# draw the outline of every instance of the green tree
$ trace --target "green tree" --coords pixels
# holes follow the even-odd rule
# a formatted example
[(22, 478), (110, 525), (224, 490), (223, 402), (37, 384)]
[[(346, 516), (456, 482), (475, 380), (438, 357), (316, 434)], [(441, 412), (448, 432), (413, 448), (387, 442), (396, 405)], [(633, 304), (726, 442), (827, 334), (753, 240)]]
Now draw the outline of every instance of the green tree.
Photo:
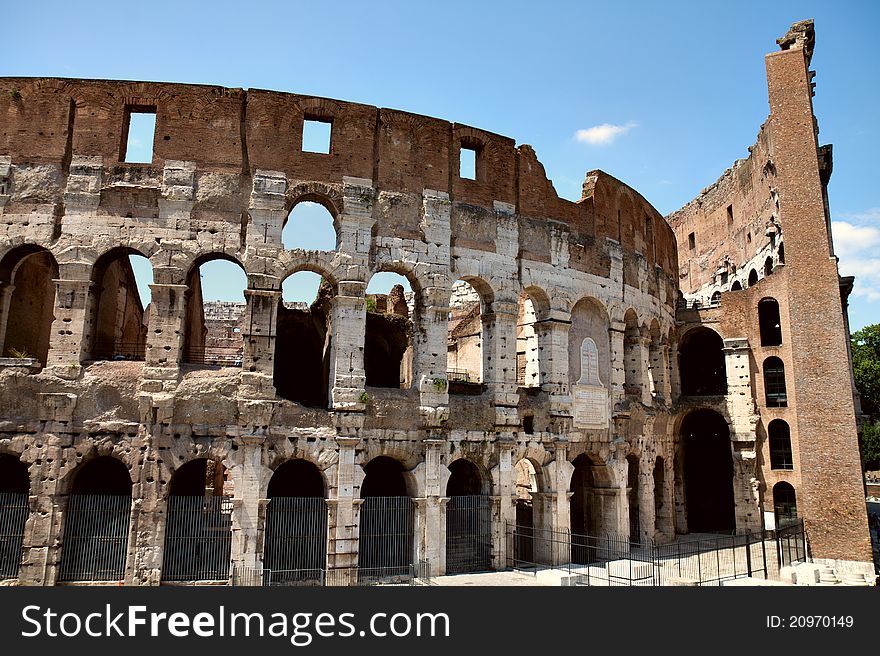
[(880, 410), (880, 324), (872, 324), (852, 334), (852, 352), (855, 383), (860, 395), (863, 412), (869, 415), (874, 419), (880, 419), (877, 415)]
[(852, 349), (855, 384), (859, 392), (863, 412), (870, 415), (870, 419), (862, 425), (861, 447), (863, 466), (866, 470), (874, 470), (880, 468), (880, 324), (872, 324), (852, 334)]

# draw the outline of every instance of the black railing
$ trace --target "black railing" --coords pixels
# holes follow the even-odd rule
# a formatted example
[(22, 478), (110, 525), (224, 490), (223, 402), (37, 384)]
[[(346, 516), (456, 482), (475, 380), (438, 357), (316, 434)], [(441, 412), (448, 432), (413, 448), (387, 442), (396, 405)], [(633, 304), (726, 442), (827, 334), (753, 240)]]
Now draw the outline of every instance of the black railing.
[(22, 548), (25, 526), (29, 510), (27, 493), (0, 493), (0, 578), (17, 578), (22, 556)]
[[(726, 581), (744, 577), (769, 578), (776, 573), (773, 566), (773, 541), (780, 538), (761, 531), (745, 534), (677, 540), (666, 544), (657, 544), (649, 539), (636, 544), (626, 536), (611, 533), (583, 535), (564, 530), (543, 529), (525, 525), (506, 525), (508, 567), (519, 570), (534, 571), (552, 569), (558, 571), (562, 585), (639, 586), (691, 585), (696, 586), (721, 585)], [(798, 552), (797, 544), (786, 538), (789, 560), (806, 558), (805, 545)]]
[(124, 579), (131, 504), (131, 497), (127, 495), (92, 495), (72, 494), (69, 498), (64, 525), (59, 581), (120, 581)]
[(465, 369), (457, 369), (453, 368), (451, 369), (447, 369), (447, 380), (451, 383), (478, 383), (478, 381), (472, 379), (469, 370)]
[(90, 359), (97, 360), (130, 361), (141, 361), (145, 360), (145, 342), (130, 342), (110, 340), (98, 340), (93, 345)]
[(243, 348), (235, 346), (227, 347), (216, 346), (212, 347), (185, 347), (182, 360), (186, 363), (218, 366), (241, 367), (243, 358)]
[(228, 579), (230, 570), (230, 555), (232, 531), (232, 498), (223, 496), (216, 497), (172, 495), (168, 497), (167, 523), (163, 556), (162, 580), (179, 582), (208, 580), (215, 581)]

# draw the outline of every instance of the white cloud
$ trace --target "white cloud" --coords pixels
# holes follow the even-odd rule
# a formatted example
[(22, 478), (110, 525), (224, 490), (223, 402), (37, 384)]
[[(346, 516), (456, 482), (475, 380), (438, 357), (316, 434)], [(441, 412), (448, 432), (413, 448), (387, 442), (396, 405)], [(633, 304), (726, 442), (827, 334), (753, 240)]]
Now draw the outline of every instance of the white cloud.
[(610, 144), (620, 136), (624, 135), (630, 130), (639, 126), (636, 122), (631, 121), (623, 125), (618, 125), (606, 123), (588, 128), (578, 130), (575, 134), (575, 138), (578, 142), (587, 143), (591, 145), (606, 145)]
[(846, 220), (832, 221), (832, 230), (835, 253), (839, 259), (839, 268), (841, 275), (852, 275), (857, 276), (853, 294), (872, 302), (880, 301), (880, 208), (871, 208), (865, 212), (856, 214), (841, 214)]

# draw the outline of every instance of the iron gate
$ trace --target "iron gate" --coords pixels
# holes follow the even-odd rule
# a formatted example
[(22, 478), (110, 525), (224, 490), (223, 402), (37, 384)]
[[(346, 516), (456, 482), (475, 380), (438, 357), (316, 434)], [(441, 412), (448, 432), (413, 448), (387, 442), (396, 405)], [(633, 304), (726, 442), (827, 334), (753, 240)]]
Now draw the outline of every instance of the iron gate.
[(131, 505), (131, 497), (127, 495), (88, 495), (72, 494), (69, 498), (65, 520), (59, 581), (118, 581), (124, 578)]
[(794, 521), (796, 522), (780, 528), (776, 531), (776, 538), (777, 552), (779, 567), (790, 565), (795, 561), (806, 562), (807, 558), (807, 548), (803, 519)]
[(264, 548), (263, 571), (270, 572), (268, 585), (320, 584), (326, 563), (327, 543), (327, 511), (325, 499), (318, 497), (273, 497), (267, 507)]
[(172, 495), (168, 497), (167, 519), (163, 562), (162, 581), (226, 580), (229, 576), (230, 563), (232, 498), (224, 496), (215, 497)]
[(28, 493), (0, 493), (0, 578), (17, 578), (22, 555), (21, 551), (25, 525), (28, 514)]
[(412, 576), (412, 567), (414, 563), (414, 545), (413, 541), (414, 521), (414, 502), (408, 497), (369, 497), (364, 500), (360, 510), (359, 532), (358, 577), (359, 583), (367, 583), (379, 580), (409, 580)]
[(491, 531), (491, 499), (481, 495), (451, 496), (446, 509), (446, 573), (450, 574), (486, 571), (491, 569), (492, 536)]

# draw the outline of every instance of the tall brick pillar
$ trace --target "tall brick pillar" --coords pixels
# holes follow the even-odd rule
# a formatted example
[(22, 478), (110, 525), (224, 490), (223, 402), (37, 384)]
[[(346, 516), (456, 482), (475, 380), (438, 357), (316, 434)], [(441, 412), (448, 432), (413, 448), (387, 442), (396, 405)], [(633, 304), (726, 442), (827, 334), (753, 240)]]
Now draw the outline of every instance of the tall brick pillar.
[(797, 413), (797, 440), (802, 484), (796, 491), (798, 515), (804, 518), (814, 558), (860, 561), (869, 572), (872, 558), (857, 437), (837, 261), (831, 247), (830, 220), (825, 206), (827, 174), (824, 180), (819, 165), (817, 131), (812, 104), (812, 73), (809, 69), (814, 40), (812, 22), (797, 23), (780, 42), (784, 50), (765, 56), (771, 112), (770, 126), (778, 184), (780, 222), (785, 239), (785, 264), (781, 273), (788, 276), (791, 358), (785, 365), (797, 373), (789, 399)]

